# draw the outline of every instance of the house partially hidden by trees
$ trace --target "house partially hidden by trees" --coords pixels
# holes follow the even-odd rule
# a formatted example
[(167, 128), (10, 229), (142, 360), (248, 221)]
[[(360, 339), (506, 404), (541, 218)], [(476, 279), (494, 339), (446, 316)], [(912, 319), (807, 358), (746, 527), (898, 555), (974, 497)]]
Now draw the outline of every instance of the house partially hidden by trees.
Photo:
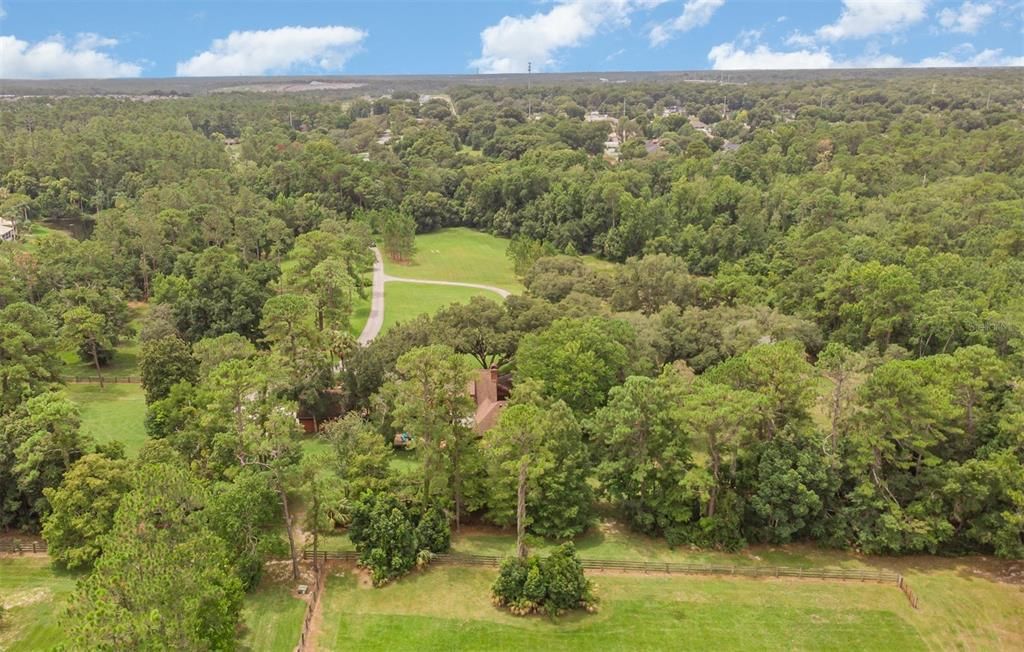
[(499, 416), (507, 401), (509, 390), (507, 379), (501, 379), (497, 367), (479, 370), (477, 378), (470, 383), (468, 390), (476, 404), (473, 427), (474, 431), (479, 434), (488, 430), (495, 425)]
[(0, 241), (14, 241), (17, 236), (17, 231), (16, 224), (12, 221), (0, 218)]

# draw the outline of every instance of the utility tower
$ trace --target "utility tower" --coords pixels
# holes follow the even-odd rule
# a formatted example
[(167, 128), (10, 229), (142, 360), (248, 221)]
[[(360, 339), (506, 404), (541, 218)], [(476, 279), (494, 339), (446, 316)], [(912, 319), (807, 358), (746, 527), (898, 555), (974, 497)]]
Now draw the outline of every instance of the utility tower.
[(528, 62), (528, 68), (527, 72), (528, 78), (528, 118), (532, 120), (532, 62)]

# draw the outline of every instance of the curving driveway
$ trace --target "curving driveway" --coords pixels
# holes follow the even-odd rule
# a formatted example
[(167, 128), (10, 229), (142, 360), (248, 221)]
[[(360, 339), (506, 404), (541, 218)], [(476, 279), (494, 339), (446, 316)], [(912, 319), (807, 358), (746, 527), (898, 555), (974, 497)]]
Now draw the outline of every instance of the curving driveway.
[(380, 333), (384, 318), (384, 284), (388, 282), (396, 282), (431, 285), (463, 287), (483, 290), (493, 292), (504, 298), (510, 296), (510, 292), (498, 287), (480, 284), (445, 281), (424, 280), (390, 276), (384, 272), (383, 260), (379, 248), (374, 247), (375, 262), (373, 268), (373, 273), (371, 303), (371, 309), (365, 326), (357, 340), (359, 344), (364, 346), (371, 342)]

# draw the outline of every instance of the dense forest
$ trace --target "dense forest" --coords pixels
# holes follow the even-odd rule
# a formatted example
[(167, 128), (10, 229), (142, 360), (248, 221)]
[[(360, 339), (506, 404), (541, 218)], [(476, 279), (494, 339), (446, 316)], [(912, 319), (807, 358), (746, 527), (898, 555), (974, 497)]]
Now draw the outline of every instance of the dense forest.
[[(736, 550), (748, 543), (806, 541), (873, 554), (978, 552), (1019, 559), (1024, 550), (1024, 96), (1013, 70), (868, 79), (509, 86), (457, 86), (432, 97), (405, 90), (374, 98), (234, 94), (156, 99), (24, 97), (3, 102), (0, 115), (0, 216), (18, 225), (21, 242), (0, 244), (0, 528), (41, 531), (61, 564), (94, 570), (80, 586), (70, 614), (75, 640), (83, 647), (128, 645), (149, 636), (137, 606), (173, 590), (218, 606), (202, 614), (182, 602), (179, 629), (161, 634), (176, 646), (231, 639), (241, 596), (270, 555), (299, 556), (295, 529), (322, 535), (344, 526), (381, 583), (414, 567), (419, 551), (446, 550), (449, 527), (481, 521), (556, 540), (571, 540), (608, 510), (638, 532), (665, 537), (669, 544)], [(412, 255), (412, 235), (463, 225), (509, 238), (509, 254), (527, 292), (500, 302), (479, 298), (397, 326), (363, 348), (349, 334), (353, 302), (366, 294), (373, 242), (398, 259)], [(61, 391), (60, 350), (74, 350), (100, 374), (132, 332), (128, 302), (149, 304), (140, 333), (149, 443), (136, 459), (79, 432), (77, 408)], [(496, 427), (478, 436), (465, 422), (474, 406), (464, 390), (479, 368), (495, 366), (512, 379), (512, 397)], [(295, 411), (321, 416), (345, 414), (323, 427), (326, 454), (305, 453)], [(421, 465), (401, 473), (388, 464), (395, 432), (412, 434)], [(151, 578), (115, 608), (103, 597), (141, 564)], [(187, 590), (177, 570), (194, 567)], [(96, 623), (122, 622), (116, 634)]]

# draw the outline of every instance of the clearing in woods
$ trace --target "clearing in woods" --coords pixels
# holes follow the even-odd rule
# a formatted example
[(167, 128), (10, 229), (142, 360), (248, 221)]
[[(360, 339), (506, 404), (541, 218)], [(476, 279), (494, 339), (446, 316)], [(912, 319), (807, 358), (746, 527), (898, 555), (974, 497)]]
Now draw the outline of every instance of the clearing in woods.
[(82, 432), (91, 436), (99, 443), (118, 441), (124, 443), (127, 456), (134, 456), (148, 438), (145, 429), (146, 406), (144, 392), (140, 384), (107, 384), (103, 389), (97, 384), (67, 384), (66, 392), (71, 400), (77, 404), (81, 414)]
[[(754, 547), (737, 554), (670, 551), (657, 539), (611, 532), (583, 537), (578, 546), (588, 558), (652, 558), (734, 564), (781, 564), (806, 567), (886, 568), (904, 574), (921, 599), (921, 609), (913, 610), (895, 585), (865, 582), (591, 573), (601, 601), (597, 615), (575, 614), (556, 619), (515, 617), (490, 605), (489, 590), (497, 571), (491, 568), (438, 566), (415, 572), (381, 589), (367, 588), (349, 568), (337, 567), (327, 583), (317, 650), (469, 650), (800, 649), (999, 650), (1024, 649), (1024, 567), (1019, 563), (996, 562), (979, 558), (947, 559), (926, 557), (870, 558), (802, 546)], [(0, 556), (0, 596), (8, 612), (0, 631), (0, 649), (23, 650), (47, 649), (64, 641), (58, 620), (77, 575), (55, 571), (44, 556)], [(246, 597), (240, 646), (250, 650), (293, 650), (306, 605), (290, 595), (291, 582), (277, 582), (269, 569), (263, 583)], [(487, 529), (470, 528), (453, 542), (456, 552), (510, 553), (513, 537)], [(345, 537), (323, 542), (326, 549), (351, 548)]]
[(600, 611), (594, 615), (578, 613), (555, 619), (543, 617), (518, 618), (490, 605), (489, 588), (495, 577), (494, 569), (441, 567), (415, 574), (379, 589), (363, 588), (352, 571), (340, 570), (328, 580), (324, 600), (324, 625), (317, 649), (404, 650), (557, 650), (756, 649), (763, 650), (882, 649), (918, 650), (927, 648), (913, 627), (900, 613), (910, 610), (901, 593), (893, 587), (869, 583), (844, 586), (819, 582), (780, 582), (659, 576), (593, 575), (601, 598)]
[(495, 286), (513, 293), (521, 293), (524, 287), (515, 276), (511, 262), (506, 255), (508, 240), (464, 227), (444, 229), (416, 236), (416, 252), (411, 263), (396, 263), (384, 256), (385, 273), (392, 276), (425, 280), (471, 283)]
[(1020, 587), (978, 576), (971, 568), (947, 560), (944, 568), (925, 571), (905, 570), (922, 598), (922, 609), (914, 611), (895, 585), (873, 583), (676, 576), (593, 574), (601, 602), (597, 615), (574, 614), (556, 619), (542, 617), (518, 618), (490, 605), (489, 588), (496, 574), (493, 569), (438, 567), (415, 573), (381, 589), (364, 589), (351, 570), (339, 569), (328, 581), (324, 598), (323, 628), (317, 649), (330, 650), (518, 650), (756, 649), (763, 650), (874, 650), (1019, 649), (1024, 645), (1024, 600)]
[(4, 608), (3, 620), (0, 624), (0, 649), (11, 652), (47, 650), (64, 641), (61, 624), (58, 618), (64, 607), (68, 596), (74, 588), (77, 574), (57, 571), (52, 566), (48, 557), (41, 555), (27, 556), (0, 556), (0, 601)]
[(397, 282), (387, 282), (385, 286), (384, 305), (384, 317), (381, 332), (385, 332), (397, 323), (407, 322), (422, 314), (434, 314), (451, 303), (465, 303), (475, 296), (481, 296), (501, 302), (501, 297), (489, 291), (463, 287), (426, 285)]

